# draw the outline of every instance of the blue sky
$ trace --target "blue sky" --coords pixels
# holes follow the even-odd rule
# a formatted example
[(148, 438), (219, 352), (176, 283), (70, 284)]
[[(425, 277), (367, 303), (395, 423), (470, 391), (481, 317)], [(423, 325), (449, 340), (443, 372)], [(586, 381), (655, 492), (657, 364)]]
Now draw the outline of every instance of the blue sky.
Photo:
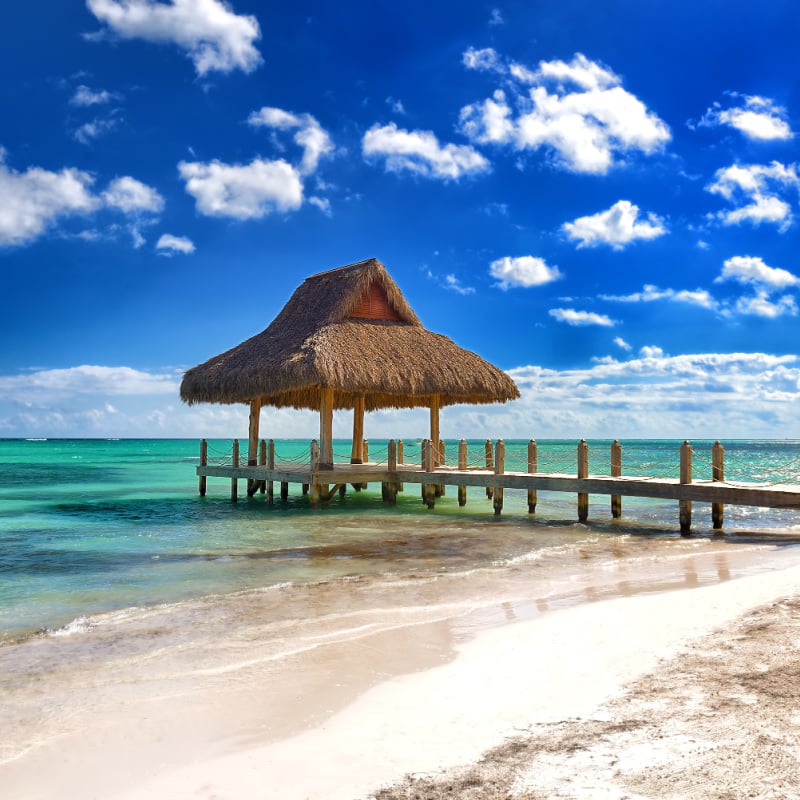
[[(244, 407), (184, 407), (176, 395), (182, 371), (265, 328), (306, 275), (374, 256), (384, 262), (423, 323), (509, 371), (523, 391), (522, 400), (507, 406), (447, 409), (442, 421), (445, 436), (729, 437), (800, 437), (800, 361), (798, 357), (800, 166), (800, 9), (795, 2), (676, 1), (444, 2), (273, 3), (250, 0), (31, 0), (5, 11), (0, 29), (0, 274), (0, 436), (245, 436)], [(424, 435), (425, 412), (370, 414), (367, 436)], [(313, 414), (264, 411), (262, 430), (268, 437), (315, 434)], [(348, 436), (350, 419), (344, 412), (335, 419), (335, 435)]]

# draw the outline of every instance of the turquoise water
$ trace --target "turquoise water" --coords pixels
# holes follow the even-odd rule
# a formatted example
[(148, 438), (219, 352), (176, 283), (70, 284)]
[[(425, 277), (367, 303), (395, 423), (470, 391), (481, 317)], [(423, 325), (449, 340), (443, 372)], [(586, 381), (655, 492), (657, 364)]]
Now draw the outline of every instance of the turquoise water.
[[(0, 641), (15, 641), (36, 631), (55, 631), (98, 614), (282, 586), (311, 586), (352, 579), (421, 579), (442, 574), (461, 575), (490, 566), (500, 567), (593, 542), (599, 553), (619, 539), (677, 538), (676, 503), (624, 498), (622, 521), (611, 520), (607, 497), (592, 497), (589, 526), (575, 523), (575, 497), (541, 492), (535, 517), (528, 517), (525, 493), (506, 490), (504, 514), (496, 520), (482, 490), (471, 489), (467, 506), (459, 509), (454, 488), (429, 512), (421, 506), (418, 487), (408, 486), (393, 509), (380, 502), (380, 485), (333, 500), (326, 509), (312, 510), (296, 485), (287, 502), (268, 505), (263, 495), (230, 503), (230, 481), (210, 478), (208, 496), (199, 498), (194, 468), (199, 461), (199, 441), (187, 440), (0, 440)], [(726, 479), (800, 484), (800, 441), (739, 441), (726, 443)], [(727, 507), (724, 541), (791, 541), (800, 534), (800, 512)], [(677, 477), (679, 441), (623, 441), (623, 474)], [(539, 443), (539, 471), (575, 473), (576, 441), (543, 441)], [(590, 442), (590, 472), (607, 475), (610, 442)], [(276, 441), (277, 460), (306, 460), (308, 441)], [(696, 478), (711, 478), (711, 442), (694, 442)], [(507, 441), (506, 470), (527, 468), (527, 442)], [(708, 507), (695, 503), (694, 538), (712, 537)], [(224, 461), (231, 451), (231, 441), (210, 441), (210, 460)], [(387, 441), (370, 441), (370, 460), (386, 460)], [(484, 444), (469, 442), (469, 463), (482, 463)], [(405, 461), (419, 461), (419, 442), (405, 442)], [(349, 460), (350, 442), (335, 442), (336, 459)], [(447, 461), (454, 462), (458, 443), (446, 442)]]

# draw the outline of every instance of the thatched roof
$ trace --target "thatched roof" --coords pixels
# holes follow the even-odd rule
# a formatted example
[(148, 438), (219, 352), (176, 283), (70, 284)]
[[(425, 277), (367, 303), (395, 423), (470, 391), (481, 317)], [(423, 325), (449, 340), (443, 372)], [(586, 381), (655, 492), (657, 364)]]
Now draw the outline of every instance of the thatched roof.
[(519, 397), (518, 389), (510, 377), (472, 352), (459, 347), (448, 338), (425, 330), (383, 265), (375, 258), (308, 277), (267, 329), (235, 347), (185, 372), (181, 387), (181, 397), (185, 402), (248, 403), (257, 399), (264, 405), (318, 409), (321, 387), (333, 387), (335, 408), (353, 408), (357, 396), (365, 396), (365, 409), (428, 406), (432, 395), (440, 395), (440, 404), (502, 402)]

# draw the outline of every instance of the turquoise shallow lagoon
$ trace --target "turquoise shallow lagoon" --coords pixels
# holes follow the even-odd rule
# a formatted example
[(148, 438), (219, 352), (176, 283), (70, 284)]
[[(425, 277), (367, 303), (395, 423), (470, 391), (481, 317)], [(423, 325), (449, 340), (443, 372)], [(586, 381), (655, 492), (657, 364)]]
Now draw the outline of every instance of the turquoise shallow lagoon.
[[(393, 509), (380, 502), (380, 485), (333, 500), (326, 509), (312, 510), (296, 485), (287, 503), (267, 504), (263, 495), (231, 504), (228, 481), (209, 479), (209, 495), (199, 498), (194, 468), (200, 458), (198, 440), (0, 440), (0, 641), (16, 640), (39, 631), (58, 631), (100, 614), (284, 586), (311, 586), (346, 580), (394, 581), (469, 574), (476, 569), (498, 569), (530, 559), (564, 561), (580, 550), (602, 557), (617, 542), (626, 541), (631, 558), (650, 539), (678, 539), (676, 503), (625, 498), (622, 521), (611, 520), (607, 497), (593, 497), (588, 526), (575, 523), (575, 497), (541, 492), (536, 516), (528, 516), (523, 492), (506, 491), (504, 515), (497, 520), (481, 491), (472, 488), (466, 508), (458, 508), (454, 489), (429, 512), (422, 507), (416, 487), (408, 487)], [(726, 479), (800, 483), (800, 442), (782, 441), (726, 441)], [(738, 544), (792, 543), (800, 534), (800, 511), (727, 507), (723, 541)], [(624, 474), (677, 475), (679, 442), (667, 441), (623, 441)], [(574, 472), (576, 441), (543, 441), (539, 443), (539, 470), (553, 472)], [(608, 475), (609, 442), (590, 442), (590, 472)], [(713, 538), (708, 507), (695, 503), (693, 541)], [(309, 450), (307, 441), (276, 441), (278, 459), (305, 459)], [(710, 442), (695, 442), (695, 477), (710, 477)], [(506, 469), (525, 469), (527, 443), (508, 441)], [(231, 441), (210, 441), (210, 458), (224, 460), (231, 448)], [(370, 442), (371, 459), (380, 461), (388, 443)], [(337, 441), (334, 450), (341, 459), (349, 457), (349, 442)], [(416, 460), (419, 442), (407, 441), (406, 461)], [(480, 459), (483, 443), (470, 441), (470, 460)], [(457, 443), (447, 442), (447, 451), (454, 457)]]

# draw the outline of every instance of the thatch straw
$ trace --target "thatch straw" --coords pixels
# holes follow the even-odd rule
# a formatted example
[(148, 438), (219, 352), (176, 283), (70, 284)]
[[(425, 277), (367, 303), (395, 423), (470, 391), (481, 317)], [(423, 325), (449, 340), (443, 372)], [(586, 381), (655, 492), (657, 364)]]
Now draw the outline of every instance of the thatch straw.
[[(440, 395), (440, 404), (502, 402), (519, 397), (518, 388), (507, 375), (472, 352), (460, 348), (448, 338), (425, 330), (381, 262), (372, 259), (312, 276), (301, 285), (267, 329), (235, 347), (185, 372), (181, 387), (181, 397), (185, 402), (248, 403), (257, 399), (263, 405), (318, 409), (321, 387), (333, 387), (335, 408), (353, 408), (356, 397), (364, 396), (366, 409), (430, 406), (430, 397)], [(372, 320), (348, 318), (374, 281), (380, 285), (401, 321)]]

